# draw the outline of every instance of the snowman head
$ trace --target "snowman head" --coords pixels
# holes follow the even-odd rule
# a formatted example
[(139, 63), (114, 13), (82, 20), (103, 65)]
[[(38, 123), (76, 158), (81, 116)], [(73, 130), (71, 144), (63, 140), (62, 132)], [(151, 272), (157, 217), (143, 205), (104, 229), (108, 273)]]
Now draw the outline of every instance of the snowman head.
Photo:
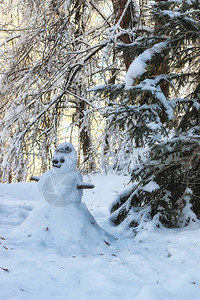
[(56, 172), (67, 172), (71, 171), (75, 169), (77, 164), (77, 153), (72, 144), (70, 143), (64, 143), (57, 146), (57, 147), (54, 153), (52, 160), (53, 167)]

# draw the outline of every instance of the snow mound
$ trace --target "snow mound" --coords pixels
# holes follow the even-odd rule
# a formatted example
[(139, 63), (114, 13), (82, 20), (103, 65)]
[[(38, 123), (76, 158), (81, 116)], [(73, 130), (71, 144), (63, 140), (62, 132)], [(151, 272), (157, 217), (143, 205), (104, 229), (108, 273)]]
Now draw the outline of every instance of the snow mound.
[(113, 237), (100, 227), (92, 216), (84, 203), (71, 203), (64, 207), (54, 207), (44, 202), (42, 205), (32, 211), (28, 218), (15, 230), (18, 237), (18, 243), (22, 239), (29, 243), (33, 246), (37, 247), (42, 245), (46, 248), (64, 249), (75, 248), (79, 249), (97, 245), (108, 247), (110, 244)]

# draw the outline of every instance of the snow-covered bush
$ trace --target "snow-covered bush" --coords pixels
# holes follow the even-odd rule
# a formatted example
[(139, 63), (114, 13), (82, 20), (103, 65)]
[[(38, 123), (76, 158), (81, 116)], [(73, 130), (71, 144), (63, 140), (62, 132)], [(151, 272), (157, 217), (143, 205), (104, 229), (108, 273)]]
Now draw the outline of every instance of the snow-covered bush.
[[(128, 217), (128, 226), (138, 226), (144, 213), (148, 210), (148, 218), (150, 219), (156, 216), (159, 224), (161, 223), (167, 227), (185, 226), (191, 221), (195, 221), (197, 217), (200, 218), (200, 204), (199, 197), (200, 171), (199, 167), (200, 163), (200, 157), (199, 132), (190, 131), (188, 134), (181, 134), (164, 142), (158, 143), (151, 147), (149, 159), (144, 163), (137, 165), (133, 171), (132, 176), (136, 180), (135, 184), (127, 194), (120, 195), (113, 204), (111, 211), (112, 212), (111, 219), (113, 223), (117, 225)], [(191, 210), (191, 209), (196, 213), (196, 217)]]

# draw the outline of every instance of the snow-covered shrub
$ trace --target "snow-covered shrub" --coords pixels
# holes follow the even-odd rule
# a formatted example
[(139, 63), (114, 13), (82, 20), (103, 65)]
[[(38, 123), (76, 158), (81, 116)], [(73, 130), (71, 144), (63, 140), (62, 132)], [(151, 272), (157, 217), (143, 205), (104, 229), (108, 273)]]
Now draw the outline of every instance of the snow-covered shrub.
[(148, 207), (148, 218), (151, 219), (156, 216), (164, 226), (169, 227), (184, 226), (200, 217), (200, 203), (199, 199), (200, 183), (200, 145), (199, 141), (200, 137), (199, 129), (195, 134), (193, 131), (187, 134), (182, 134), (169, 140), (160, 143), (156, 143), (151, 149), (149, 159), (144, 163), (136, 166), (131, 176), (137, 181), (128, 193), (120, 195), (111, 208), (111, 220), (116, 226), (128, 217), (128, 226), (133, 227), (138, 226), (141, 220), (142, 212), (146, 212)]

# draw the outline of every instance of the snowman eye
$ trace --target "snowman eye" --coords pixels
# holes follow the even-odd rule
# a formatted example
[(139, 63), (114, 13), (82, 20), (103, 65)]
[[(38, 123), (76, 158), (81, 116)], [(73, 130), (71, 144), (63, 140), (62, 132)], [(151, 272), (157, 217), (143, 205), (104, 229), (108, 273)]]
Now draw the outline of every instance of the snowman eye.
[(65, 161), (64, 157), (63, 159), (62, 157), (60, 160), (61, 163), (64, 163)]
[(65, 150), (67, 153), (71, 152), (71, 148), (67, 146), (66, 148), (65, 146)]

